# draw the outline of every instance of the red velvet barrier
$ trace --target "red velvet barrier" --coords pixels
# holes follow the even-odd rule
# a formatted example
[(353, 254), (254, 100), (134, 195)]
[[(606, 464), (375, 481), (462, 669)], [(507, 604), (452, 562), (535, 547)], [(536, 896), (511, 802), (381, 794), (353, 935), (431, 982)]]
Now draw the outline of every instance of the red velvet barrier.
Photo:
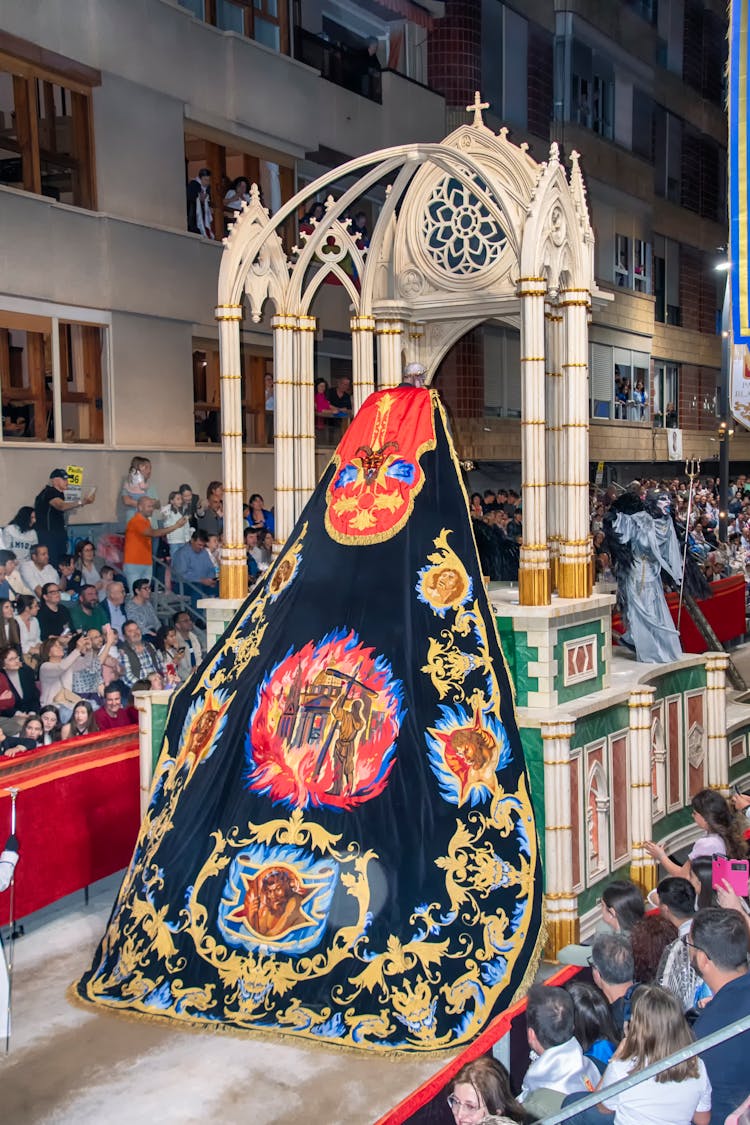
[[(44, 747), (12, 758), (0, 758), (0, 849), (5, 843), (11, 824), (10, 788), (16, 788), (16, 832), (21, 850), (15, 880), (15, 917), (19, 919), (128, 865), (140, 825), (139, 792), (139, 755), (136, 725)], [(0, 925), (9, 921), (10, 895), (0, 896)]]
[[(739, 574), (710, 583), (714, 596), (698, 601), (698, 605), (719, 639), (724, 643), (740, 638), (745, 634), (745, 577)], [(684, 652), (698, 654), (707, 651), (707, 645), (694, 624), (687, 610), (683, 607), (680, 623), (680, 638)], [(676, 625), (679, 605), (679, 594), (670, 592), (667, 596), (667, 604)], [(619, 613), (614, 613), (612, 621), (613, 632), (622, 634), (625, 630)]]

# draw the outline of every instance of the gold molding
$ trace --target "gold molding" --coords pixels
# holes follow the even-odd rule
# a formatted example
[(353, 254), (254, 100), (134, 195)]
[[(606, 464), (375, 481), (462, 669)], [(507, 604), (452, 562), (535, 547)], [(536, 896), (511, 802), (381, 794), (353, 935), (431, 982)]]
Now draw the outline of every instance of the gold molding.
[[(519, 572), (518, 582), (519, 598), (519, 605), (549, 605), (551, 600), (551, 579), (549, 565), (537, 569), (525, 567), (522, 560)], [(547, 550), (546, 543), (539, 550)]]
[(578, 561), (568, 562), (560, 555), (559, 562), (559, 577), (558, 592), (560, 597), (567, 598), (589, 598), (593, 590), (589, 563), (588, 559)]
[[(565, 918), (551, 917), (546, 918), (547, 936), (544, 952), (546, 959), (556, 959), (558, 952), (567, 945), (578, 944), (580, 933), (580, 926), (578, 918)], [(549, 894), (544, 898), (552, 898)]]
[(547, 357), (543, 355), (541, 356), (524, 356), (520, 357), (520, 363), (533, 362), (545, 362)]
[(240, 598), (246, 598), (248, 590), (248, 574), (246, 564), (242, 562), (226, 563), (222, 561), (220, 565), (220, 597), (225, 599)]

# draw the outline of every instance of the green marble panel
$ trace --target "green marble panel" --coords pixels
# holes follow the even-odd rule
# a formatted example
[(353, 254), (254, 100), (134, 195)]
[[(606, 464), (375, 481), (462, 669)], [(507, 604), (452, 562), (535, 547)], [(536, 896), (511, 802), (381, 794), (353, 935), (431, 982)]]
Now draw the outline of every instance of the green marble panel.
[(535, 727), (524, 728), (519, 728), (530, 785), (532, 802), (539, 841), (541, 860), (544, 865), (545, 853), (545, 822), (544, 787), (544, 763), (543, 742), (540, 729)]
[[(558, 665), (554, 681), (554, 686), (559, 703), (565, 703), (602, 690), (605, 671), (604, 653), (605, 649), (605, 633), (601, 619), (595, 619), (570, 626), (563, 627), (558, 630), (553, 652), (553, 657)], [(597, 674), (595, 678), (566, 686), (564, 684), (564, 646), (567, 642), (592, 634), (596, 634), (597, 656)]]
[(539, 690), (539, 678), (528, 675), (528, 666), (530, 662), (538, 660), (538, 648), (528, 644), (528, 633), (524, 630), (514, 630), (512, 618), (497, 617), (496, 622), (501, 645), (516, 693), (516, 705), (520, 707), (528, 706), (529, 693)]

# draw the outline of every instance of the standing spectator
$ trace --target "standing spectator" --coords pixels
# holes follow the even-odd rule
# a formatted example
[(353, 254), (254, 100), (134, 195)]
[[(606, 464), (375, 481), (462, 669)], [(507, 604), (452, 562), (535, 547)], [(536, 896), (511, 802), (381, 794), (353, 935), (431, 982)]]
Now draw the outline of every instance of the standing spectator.
[(0, 650), (0, 728), (5, 734), (17, 735), (27, 717), (37, 712), (39, 705), (39, 697), (34, 674), (31, 669), (22, 663), (21, 657), (17, 649), (8, 647)]
[[(150, 521), (155, 507), (154, 499), (144, 496), (138, 500), (135, 513), (128, 523), (125, 532), (124, 559), (123, 568), (125, 577), (132, 589), (136, 579), (142, 578), (151, 581), (153, 570), (153, 558), (152, 539), (164, 537), (169, 533), (166, 529), (153, 528)], [(187, 522), (182, 516), (178, 522), (179, 526)]]
[(198, 597), (213, 596), (217, 585), (214, 564), (206, 548), (208, 536), (204, 531), (196, 530), (193, 534), (190, 541), (178, 549), (172, 560), (172, 569), (174, 577), (179, 581), (202, 589), (189, 591), (193, 600), (197, 601)]
[[(718, 908), (708, 908), (696, 914), (688, 941), (693, 967), (702, 976), (713, 996), (703, 1008), (694, 1025), (695, 1037), (699, 1039), (750, 1013), (750, 973), (748, 969), (748, 930), (742, 917), (737, 911)], [(748, 1058), (750, 1054), (750, 1031), (746, 1031), (720, 1045), (704, 1052), (702, 1056), (712, 1085), (712, 1125), (719, 1125), (748, 1096)]]
[(207, 536), (215, 535), (221, 537), (223, 530), (223, 484), (219, 481), (211, 481), (207, 487), (206, 502), (202, 513), (197, 520), (197, 530), (205, 532)]
[(120, 500), (124, 513), (124, 524), (127, 525), (136, 512), (139, 500), (146, 497), (158, 502), (158, 494), (151, 480), (152, 464), (149, 458), (142, 456), (134, 456), (131, 461), (129, 469), (122, 486), (120, 496)]
[(137, 622), (127, 620), (124, 626), (124, 642), (119, 646), (119, 650), (124, 669), (124, 678), (127, 685), (131, 686), (139, 680), (147, 678), (153, 672), (161, 672), (161, 663), (159, 655), (153, 644), (143, 638)]
[(39, 716), (43, 730), (43, 745), (48, 745), (62, 740), (62, 729), (57, 707), (53, 704), (49, 704), (40, 708)]
[(72, 633), (72, 621), (68, 609), (61, 604), (61, 594), (59, 585), (54, 582), (48, 582), (42, 588), (42, 595), (38, 615), (38, 620), (42, 642), (53, 636), (58, 637)]
[(274, 517), (272, 512), (264, 508), (264, 501), (261, 494), (255, 493), (250, 496), (249, 501), (249, 506), (250, 510), (248, 518), (248, 525), (252, 528), (256, 530), (264, 529), (273, 535), (274, 529)]
[(41, 634), (37, 617), (39, 609), (37, 597), (21, 595), (16, 602), (17, 615), (16, 620), (18, 625), (21, 642), (21, 650), (24, 661), (28, 666), (34, 669), (37, 667), (39, 654), (41, 647)]
[(59, 582), (59, 575), (56, 569), (50, 564), (48, 546), (40, 544), (31, 548), (30, 558), (24, 561), (21, 567), (21, 576), (26, 586), (34, 592), (37, 597), (41, 597), (42, 587), (46, 584)]
[(82, 737), (97, 732), (94, 709), (88, 700), (81, 700), (75, 705), (69, 722), (65, 724), (62, 730), (62, 736), (63, 740)]
[(224, 206), (225, 212), (229, 212), (228, 217), (232, 222), (242, 210), (243, 203), (250, 204), (249, 184), (247, 178), (243, 176), (239, 176), (233, 181), (231, 186), (224, 196)]
[(105, 687), (104, 694), (104, 706), (97, 711), (95, 715), (96, 727), (98, 731), (106, 731), (132, 725), (138, 722), (137, 710), (131, 706), (123, 706), (123, 686), (119, 681), (115, 681)]
[(125, 613), (127, 621), (134, 621), (139, 625), (141, 633), (146, 640), (153, 642), (157, 633), (162, 626), (151, 600), (152, 585), (147, 579), (137, 579), (133, 584), (133, 593), (125, 602)]
[(156, 635), (155, 646), (159, 654), (161, 664), (167, 684), (171, 687), (177, 686), (180, 682), (179, 664), (186, 652), (185, 646), (178, 639), (177, 632), (174, 625), (160, 627)]
[(591, 962), (594, 983), (603, 993), (608, 1003), (618, 1038), (622, 1036), (630, 1019), (633, 994), (636, 988), (633, 953), (628, 939), (620, 934), (602, 934), (597, 935), (592, 945)]
[[(252, 583), (258, 576), (261, 572), (257, 556), (259, 551), (258, 544), (258, 533), (255, 529), (248, 527), (245, 531), (245, 540), (248, 575)], [(265, 564), (263, 569), (266, 569)]]
[(20, 650), (21, 646), (21, 641), (19, 627), (14, 615), (13, 608), (13, 604), (9, 598), (0, 600), (0, 648), (12, 646)]
[[(171, 556), (177, 548), (190, 539), (191, 531), (189, 520), (190, 516), (189, 509), (185, 507), (185, 501), (181, 490), (176, 490), (169, 493), (169, 503), (161, 509), (161, 520), (163, 528), (167, 532), (166, 539), (169, 549), (167, 553)], [(187, 487), (187, 492), (192, 496), (191, 490)]]
[(108, 620), (117, 637), (121, 639), (123, 635), (122, 630), (126, 620), (124, 611), (125, 591), (123, 583), (119, 581), (111, 581), (107, 587), (107, 593), (103, 605), (106, 611)]
[(203, 656), (203, 650), (199, 638), (193, 630), (193, 624), (191, 616), (187, 611), (183, 610), (175, 614), (173, 620), (177, 636), (178, 647), (184, 647), (184, 652), (178, 664), (178, 672), (182, 680), (187, 680), (195, 667), (199, 665)]
[(16, 554), (18, 561), (22, 562), (28, 558), (32, 547), (36, 545), (38, 541), (37, 533), (34, 526), (36, 519), (34, 508), (30, 506), (22, 506), (9, 523), (2, 530), (2, 546)]
[(74, 565), (77, 572), (80, 576), (79, 585), (92, 585), (96, 590), (98, 596), (104, 585), (104, 581), (95, 564), (95, 550), (94, 545), (89, 539), (79, 541), (76, 546), (74, 554)]
[(525, 1075), (519, 1100), (526, 1111), (536, 1118), (558, 1111), (566, 1094), (594, 1091), (601, 1075), (593, 1061), (584, 1057), (581, 1047), (574, 1035), (573, 999), (564, 989), (535, 984), (529, 991), (527, 999), (527, 1037), (532, 1056), (532, 1061)]
[(92, 585), (83, 585), (80, 590), (78, 601), (72, 605), (69, 610), (73, 627), (78, 630), (87, 630), (93, 628), (102, 629), (108, 620), (104, 603), (100, 602), (98, 598), (96, 587)]
[(200, 234), (209, 239), (215, 239), (213, 228), (213, 214), (211, 206), (211, 171), (205, 167), (200, 169), (195, 178), (187, 184), (187, 228), (189, 232)]
[(182, 498), (182, 514), (186, 516), (190, 525), (194, 530), (199, 507), (199, 498), (188, 483), (184, 483), (179, 486), (179, 491)]
[(79, 501), (65, 501), (64, 494), (68, 481), (67, 472), (61, 468), (53, 470), (45, 487), (35, 498), (34, 507), (36, 519), (35, 525), (39, 543), (48, 546), (50, 560), (54, 566), (67, 551), (67, 531), (64, 513), (91, 504), (94, 498), (93, 493), (88, 494)]

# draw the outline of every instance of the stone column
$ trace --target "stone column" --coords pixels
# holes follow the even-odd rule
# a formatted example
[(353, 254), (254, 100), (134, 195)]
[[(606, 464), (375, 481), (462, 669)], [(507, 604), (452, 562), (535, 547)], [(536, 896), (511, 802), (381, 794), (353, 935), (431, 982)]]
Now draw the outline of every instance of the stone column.
[(519, 600), (521, 605), (546, 605), (551, 601), (549, 551), (547, 539), (546, 500), (545, 399), (545, 361), (544, 302), (546, 284), (543, 278), (520, 278), (518, 291), (521, 301), (521, 314), (522, 450), (522, 494), (524, 534), (520, 552), (519, 583)]
[(375, 318), (375, 333), (377, 338), (378, 354), (378, 389), (399, 385), (402, 380), (402, 336), (404, 329), (404, 322), (400, 320)]
[(566, 463), (562, 446), (562, 413), (564, 405), (563, 394), (562, 353), (563, 318), (554, 305), (547, 307), (545, 314), (546, 340), (546, 373), (545, 384), (546, 450), (548, 483), (547, 490), (547, 525), (550, 556), (551, 588), (557, 590), (559, 583), (559, 544), (561, 536), (561, 506), (563, 498), (563, 491), (560, 483)]
[(591, 295), (584, 289), (561, 290), (559, 303), (563, 311), (565, 330), (565, 361), (563, 366), (566, 376), (565, 414), (562, 424), (565, 435), (566, 460), (564, 515), (559, 561), (559, 595), (568, 598), (588, 598), (592, 593), (590, 516), (589, 509), (589, 463), (588, 323), (587, 316)]
[(573, 721), (551, 721), (541, 723), (544, 757), (545, 845), (545, 900), (548, 934), (546, 955), (554, 957), (563, 946), (578, 941), (579, 927), (577, 897), (572, 888), (572, 845), (573, 835), (571, 793), (570, 741), (575, 729)]
[(706, 676), (707, 784), (709, 788), (727, 791), (729, 783), (729, 751), (727, 733), (726, 700), (726, 672), (730, 657), (725, 653), (712, 651), (705, 654)]
[(295, 336), (297, 321), (296, 316), (280, 312), (271, 319), (274, 343), (274, 431), (275, 489), (275, 540), (279, 543), (285, 543), (295, 523), (294, 503), (295, 489), (294, 413), (295, 375)]
[(222, 477), (224, 489), (224, 529), (220, 571), (220, 598), (241, 598), (246, 597), (248, 578), (245, 546), (243, 539), (243, 472), (240, 346), (239, 325), (243, 317), (242, 305), (217, 306), (214, 313), (219, 327), (220, 368), (220, 392), (222, 435)]
[(648, 893), (657, 883), (657, 868), (655, 862), (645, 849), (644, 842), (653, 839), (653, 806), (651, 752), (651, 713), (655, 692), (654, 687), (642, 687), (630, 693), (629, 702), (629, 721), (630, 805), (628, 818), (630, 839), (630, 878)]
[(374, 369), (373, 338), (375, 329), (375, 319), (370, 316), (353, 316), (350, 321), (352, 336), (352, 358), (353, 412), (356, 413), (367, 396), (375, 390)]
[(314, 344), (317, 319), (311, 316), (301, 315), (297, 319), (294, 398), (295, 402), (295, 441), (294, 513), (295, 524), (313, 491), (316, 481), (314, 395)]

